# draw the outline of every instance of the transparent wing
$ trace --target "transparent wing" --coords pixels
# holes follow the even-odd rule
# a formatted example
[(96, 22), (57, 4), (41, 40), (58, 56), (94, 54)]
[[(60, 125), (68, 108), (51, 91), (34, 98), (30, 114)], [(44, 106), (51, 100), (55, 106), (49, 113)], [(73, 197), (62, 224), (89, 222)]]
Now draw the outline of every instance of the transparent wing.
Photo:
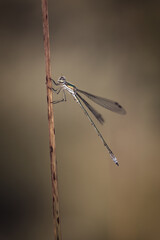
[(104, 120), (101, 114), (99, 113), (87, 102), (77, 93), (76, 94), (83, 102), (86, 106), (92, 113), (98, 121), (102, 124), (104, 123)]
[(117, 102), (104, 98), (96, 96), (87, 92), (77, 89), (77, 91), (83, 94), (93, 101), (94, 102), (99, 105), (103, 107), (119, 114), (126, 114), (126, 112), (124, 108)]

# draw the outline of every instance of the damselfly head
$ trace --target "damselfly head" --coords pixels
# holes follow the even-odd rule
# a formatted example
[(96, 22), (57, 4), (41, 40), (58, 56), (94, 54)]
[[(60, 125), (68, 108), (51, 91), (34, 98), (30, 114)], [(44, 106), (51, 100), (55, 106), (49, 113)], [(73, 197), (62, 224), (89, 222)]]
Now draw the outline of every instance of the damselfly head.
[(66, 78), (63, 76), (62, 76), (58, 78), (58, 83), (65, 83), (66, 82)]

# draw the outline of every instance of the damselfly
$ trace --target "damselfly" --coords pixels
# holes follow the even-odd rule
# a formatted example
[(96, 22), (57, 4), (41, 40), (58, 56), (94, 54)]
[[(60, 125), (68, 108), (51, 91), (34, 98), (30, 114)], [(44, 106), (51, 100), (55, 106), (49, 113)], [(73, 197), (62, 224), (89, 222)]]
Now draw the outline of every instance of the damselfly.
[[(88, 97), (91, 100), (97, 104), (105, 108), (117, 113), (122, 114), (126, 114), (126, 112), (124, 108), (117, 102), (104, 98), (96, 96), (87, 92), (81, 90), (77, 88), (73, 85), (71, 83), (67, 82), (65, 77), (63, 76), (61, 76), (56, 83), (53, 79), (51, 79), (55, 86), (57, 86), (57, 89), (56, 89), (52, 87), (51, 90), (52, 90), (58, 94), (62, 91), (63, 93), (63, 98), (57, 101), (53, 101), (52, 103), (55, 104), (61, 102), (66, 101), (66, 99), (65, 90), (69, 92), (80, 106), (85, 114), (86, 115), (102, 141), (104, 145), (108, 151), (112, 160), (119, 166), (117, 159), (108, 145), (104, 139), (102, 135), (98, 129), (90, 116), (84, 106), (85, 105), (91, 112), (100, 123), (103, 124), (104, 120), (101, 114), (96, 111), (86, 100), (82, 98), (79, 93), (81, 93)], [(82, 103), (83, 101), (83, 105)]]

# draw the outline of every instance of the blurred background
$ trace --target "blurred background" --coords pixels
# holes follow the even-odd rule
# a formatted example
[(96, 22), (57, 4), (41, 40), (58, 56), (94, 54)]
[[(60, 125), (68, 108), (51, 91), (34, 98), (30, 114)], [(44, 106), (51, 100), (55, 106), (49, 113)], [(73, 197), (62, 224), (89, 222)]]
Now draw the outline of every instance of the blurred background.
[[(127, 115), (122, 116), (93, 105), (103, 116), (105, 120), (103, 127), (95, 120), (95, 122), (118, 159), (120, 164), (119, 168), (112, 162), (106, 150), (82, 111), (69, 94), (66, 102), (54, 106), (56, 130), (56, 147), (58, 167), (61, 225), (62, 237), (66, 240), (107, 240), (140, 240), (160, 239), (160, 173), (160, 159), (159, 155), (160, 139), (159, 131), (160, 113), (160, 23), (160, 2), (155, 0), (151, 1), (85, 0), (62, 0), (60, 1), (49, 1), (49, 11), (52, 77), (56, 80), (61, 74), (65, 75), (68, 81), (74, 84), (79, 88), (100, 96), (118, 101), (127, 111)], [(52, 200), (50, 173), (50, 168), (45, 73), (41, 9), (41, 1), (23, 0), (0, 0), (0, 106), (1, 129), (0, 180), (0, 239), (4, 240), (53, 239)], [(61, 96), (54, 96), (55, 100)]]

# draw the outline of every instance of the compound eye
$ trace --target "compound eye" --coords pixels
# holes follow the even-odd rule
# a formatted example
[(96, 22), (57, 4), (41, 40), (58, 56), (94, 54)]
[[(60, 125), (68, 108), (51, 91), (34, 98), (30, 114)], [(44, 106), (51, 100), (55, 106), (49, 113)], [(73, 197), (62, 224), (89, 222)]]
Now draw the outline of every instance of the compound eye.
[(63, 83), (66, 82), (66, 78), (63, 76), (61, 76), (58, 80), (59, 83)]

